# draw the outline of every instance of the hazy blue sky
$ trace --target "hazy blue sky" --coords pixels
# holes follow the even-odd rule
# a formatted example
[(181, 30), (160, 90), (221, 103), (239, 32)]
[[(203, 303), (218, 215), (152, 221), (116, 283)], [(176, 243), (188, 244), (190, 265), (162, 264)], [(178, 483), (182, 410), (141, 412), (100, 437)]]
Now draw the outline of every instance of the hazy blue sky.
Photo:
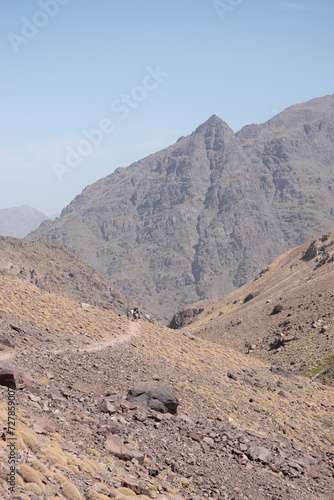
[(262, 123), (289, 105), (333, 93), (334, 0), (220, 0), (0, 0), (1, 111), (0, 160), (1, 171), (0, 208), (29, 204), (48, 214), (60, 211), (87, 185), (110, 173), (118, 166), (125, 166), (173, 143), (182, 135), (187, 135), (214, 113), (221, 117), (235, 132), (248, 123)]

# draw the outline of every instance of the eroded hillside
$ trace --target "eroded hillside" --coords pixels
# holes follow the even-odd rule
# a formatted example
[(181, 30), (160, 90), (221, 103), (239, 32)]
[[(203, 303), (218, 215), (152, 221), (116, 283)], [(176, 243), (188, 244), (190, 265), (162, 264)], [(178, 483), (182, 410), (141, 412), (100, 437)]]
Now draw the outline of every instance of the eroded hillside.
[(181, 328), (201, 337), (229, 347), (300, 374), (315, 376), (333, 385), (334, 376), (334, 230), (329, 232), (284, 254), (276, 259), (257, 276), (255, 280), (225, 297), (212, 301), (204, 301), (186, 308), (175, 315), (171, 324), (174, 328)]
[(43, 290), (81, 302), (86, 302), (105, 307), (119, 313), (124, 314), (129, 308), (133, 307), (133, 300), (121, 293), (91, 268), (76, 258), (74, 252), (55, 241), (45, 240), (33, 242), (7, 237), (0, 237), (0, 275), (11, 276), (25, 283), (31, 283)]
[[(0, 366), (15, 369), (13, 376), (17, 383), (16, 398), (16, 494), (25, 499), (52, 498), (103, 500), (111, 497), (166, 500), (251, 499), (263, 500), (269, 498), (329, 500), (334, 488), (334, 452), (333, 389), (301, 377), (274, 370), (256, 358), (244, 355), (226, 347), (143, 321), (133, 322), (96, 306), (84, 312), (78, 303), (41, 290), (32, 284), (21, 283), (9, 276), (0, 276), (0, 313), (1, 335)], [(126, 401), (128, 390), (139, 381), (166, 382), (179, 401), (177, 414), (164, 413)], [(7, 478), (8, 458), (7, 387), (1, 387), (0, 419), (3, 431), (0, 441), (0, 496), (9, 499)]]

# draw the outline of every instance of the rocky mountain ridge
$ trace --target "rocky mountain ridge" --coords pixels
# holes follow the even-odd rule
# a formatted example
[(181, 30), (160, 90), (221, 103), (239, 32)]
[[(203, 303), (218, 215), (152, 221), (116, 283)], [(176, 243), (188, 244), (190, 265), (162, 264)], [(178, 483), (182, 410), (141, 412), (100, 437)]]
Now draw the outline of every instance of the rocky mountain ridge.
[(334, 384), (334, 229), (283, 254), (272, 262), (252, 281), (228, 295), (219, 299), (202, 301), (187, 307), (177, 313), (172, 320), (170, 326), (235, 349), (239, 351), (296, 373), (315, 377), (327, 383)]
[(128, 295), (137, 297), (164, 321), (184, 305), (206, 298), (217, 298), (248, 282), (275, 257), (334, 226), (334, 96), (330, 95), (290, 107), (264, 124), (246, 126), (235, 134), (221, 119), (214, 115), (187, 137), (182, 137), (175, 144), (128, 167), (119, 169), (88, 187), (63, 210), (60, 218), (53, 222), (44, 222), (37, 231), (29, 235), (29, 239), (48, 238), (55, 239), (75, 250), (78, 256), (97, 270), (108, 280)]

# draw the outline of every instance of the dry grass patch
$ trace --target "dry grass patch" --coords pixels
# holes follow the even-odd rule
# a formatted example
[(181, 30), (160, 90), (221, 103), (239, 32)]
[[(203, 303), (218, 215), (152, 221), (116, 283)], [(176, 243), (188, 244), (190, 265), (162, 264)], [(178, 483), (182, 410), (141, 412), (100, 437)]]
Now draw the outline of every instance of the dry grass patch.
[(130, 497), (136, 497), (137, 495), (131, 489), (123, 487), (119, 488), (116, 490), (125, 497), (127, 498)]
[[(97, 492), (91, 489), (90, 489), (88, 493), (87, 495), (86, 493), (86, 499), (89, 500), (110, 500), (110, 496), (105, 495)], [(107, 494), (109, 491), (108, 489)]]
[(48, 447), (43, 449), (42, 451), (43, 455), (45, 458), (50, 460), (54, 466), (65, 468), (67, 467), (67, 461), (65, 456), (61, 449), (57, 446), (52, 446), (52, 442)]
[(21, 487), (26, 491), (28, 491), (33, 493), (39, 496), (41, 496), (43, 493), (44, 488), (35, 483), (23, 483), (25, 484)]
[(65, 476), (58, 472), (54, 472), (56, 473), (52, 473), (52, 479), (58, 483), (58, 484), (62, 486), (67, 482), (67, 478)]
[(96, 450), (91, 448), (88, 448), (88, 451), (92, 453), (95, 457), (100, 458), (100, 455), (99, 451)]
[(72, 500), (81, 500), (84, 498), (83, 497), (77, 488), (73, 483), (68, 482), (63, 486), (62, 493), (67, 499)]
[(38, 460), (36, 459), (34, 459), (29, 462), (31, 467), (39, 472), (45, 476), (49, 475), (50, 476), (52, 474), (50, 470), (47, 467), (47, 466)]
[(42, 483), (41, 476), (40, 472), (26, 464), (21, 464), (18, 469), (18, 474), (21, 476), (25, 483), (29, 483), (29, 484), (33, 483), (37, 485), (42, 489), (43, 491), (44, 487)]
[(30, 429), (26, 428), (25, 430), (21, 430), (20, 433), (23, 443), (31, 450), (40, 444), (39, 443), (39, 442), (37, 438), (36, 439), (36, 434)]

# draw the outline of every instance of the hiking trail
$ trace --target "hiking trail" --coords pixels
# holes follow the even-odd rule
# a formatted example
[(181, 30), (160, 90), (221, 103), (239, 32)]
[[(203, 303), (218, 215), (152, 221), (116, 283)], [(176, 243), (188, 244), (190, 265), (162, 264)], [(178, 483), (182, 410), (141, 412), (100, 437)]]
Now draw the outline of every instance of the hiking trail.
[[(104, 349), (112, 346), (116, 344), (128, 341), (141, 334), (141, 324), (137, 321), (129, 321), (128, 329), (128, 333), (123, 333), (112, 339), (105, 341), (94, 342), (88, 345), (80, 347), (64, 347), (60, 349), (50, 350), (42, 350), (45, 352), (56, 355), (61, 354), (70, 353), (93, 352), (98, 352)], [(0, 363), (10, 361), (15, 358), (20, 351), (13, 351), (11, 352), (6, 352), (0, 353)]]

